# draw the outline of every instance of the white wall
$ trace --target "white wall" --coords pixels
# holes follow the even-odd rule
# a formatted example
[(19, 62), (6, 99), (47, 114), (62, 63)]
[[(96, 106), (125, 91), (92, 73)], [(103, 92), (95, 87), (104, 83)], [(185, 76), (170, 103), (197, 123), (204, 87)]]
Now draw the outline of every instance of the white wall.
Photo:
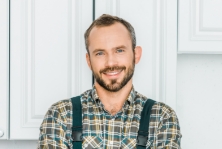
[(177, 114), (179, 118), (183, 136), (182, 141), (182, 145), (183, 149), (210, 149), (221, 148), (222, 121), (221, 116), (222, 110), (221, 105), (222, 107), (222, 55), (178, 55), (177, 76)]
[(14, 140), (6, 141), (0, 140), (0, 149), (36, 149), (37, 147), (37, 141), (12, 141)]

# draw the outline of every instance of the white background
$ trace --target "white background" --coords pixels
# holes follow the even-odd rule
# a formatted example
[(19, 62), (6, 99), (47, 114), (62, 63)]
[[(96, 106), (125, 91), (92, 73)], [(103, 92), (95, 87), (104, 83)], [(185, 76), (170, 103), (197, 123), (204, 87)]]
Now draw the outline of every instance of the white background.
[[(222, 130), (221, 126), (222, 122), (221, 117), (222, 109), (220, 108), (222, 104), (222, 79), (221, 30), (221, 18), (216, 15), (222, 13), (218, 7), (222, 2), (219, 0), (209, 0), (179, 1), (178, 6), (178, 37), (178, 43), (173, 39), (177, 36), (165, 36), (177, 31), (177, 27), (174, 23), (177, 10), (175, 6), (177, 6), (176, 0), (168, 1), (153, 0), (153, 1), (129, 1), (124, 0), (106, 1), (101, 1), (97, 0), (97, 7), (96, 16), (99, 16), (103, 12), (121, 16), (136, 25), (134, 26), (138, 32), (137, 36), (138, 41), (145, 51), (140, 64), (136, 73), (143, 72), (142, 68), (146, 67), (145, 72), (151, 72), (145, 80), (141, 79), (137, 76), (135, 84), (141, 93), (151, 97), (159, 101), (165, 102), (175, 109), (179, 118), (182, 134), (182, 148), (187, 149), (198, 149), (219, 148)], [(69, 41), (67, 49), (72, 45), (72, 49), (85, 48), (82, 40), (84, 29), (89, 25), (83, 22), (85, 17), (80, 15), (86, 14), (83, 10), (87, 4), (83, 2), (82, 7), (70, 6), (68, 12), (65, 11), (66, 5), (72, 2), (67, 0), (59, 9), (64, 11), (62, 14), (70, 14), (71, 8), (78, 8), (83, 11), (74, 11), (73, 15), (78, 12), (77, 18), (69, 16), (73, 20), (72, 24), (77, 26), (71, 31), (80, 29), (77, 36), (73, 32), (65, 36)], [(22, 140), (23, 136), (27, 138), (18, 124), (15, 128), (15, 123), (11, 124), (11, 133), (16, 137), (10, 136), (10, 140), (0, 140), (0, 149), (25, 149), (36, 148), (37, 140), (29, 141), (25, 140), (21, 141), (16, 141), (12, 139), (18, 139)], [(38, 131), (35, 127), (39, 122), (39, 118), (37, 113), (37, 117), (31, 118), (27, 115), (29, 121), (25, 121), (25, 127), (32, 127), (35, 129), (29, 129), (34, 132)], [(16, 30), (11, 33), (12, 37), (17, 37), (15, 34), (20, 31), (21, 27), (14, 22), (12, 27)], [(15, 58), (11, 57), (11, 62), (14, 63), (14, 68), (10, 71), (15, 72), (18, 70), (16, 61), (18, 57), (14, 54)], [(164, 49), (166, 53), (171, 54), (170, 50), (174, 48), (177, 43), (178, 47), (172, 55), (164, 57), (162, 49)], [(32, 27), (31, 17), (30, 13), (24, 13), (27, 20), (28, 27)], [(80, 63), (85, 72), (90, 76), (83, 58)], [(79, 92), (83, 89), (73, 87), (76, 90), (68, 91), (65, 96), (74, 95), (70, 92)], [(27, 4), (27, 12), (34, 12), (29, 0)], [(168, 61), (172, 58), (176, 67), (163, 63)], [(4, 65), (0, 65), (2, 70), (7, 69), (7, 59), (3, 61)], [(51, 98), (52, 94), (48, 94), (37, 98), (43, 100), (46, 98)], [(15, 9), (14, 14), (20, 22), (20, 13), (16, 13), (20, 9)], [(7, 49), (7, 45), (5, 40), (1, 40), (2, 44), (2, 49)], [(77, 77), (83, 80), (77, 80), (77, 83), (85, 81), (80, 72)], [(11, 75), (16, 85), (17, 72)], [(78, 67), (78, 56), (74, 55), (75, 56), (74, 63)], [(70, 29), (69, 19), (60, 26), (68, 25)], [(1, 87), (5, 90), (3, 97), (7, 96), (7, 91), (1, 83)], [(20, 102), (13, 98), (16, 94), (10, 98), (13, 103)], [(171, 76), (171, 79), (163, 78), (158, 78), (166, 75)], [(12, 43), (11, 49), (17, 49), (16, 44)], [(4, 26), (0, 28), (3, 32), (7, 25), (6, 21)], [(0, 36), (2, 39), (7, 36), (6, 32)], [(157, 71), (162, 67), (168, 71)], [(7, 55), (7, 52), (1, 50), (1, 54)], [(4, 73), (2, 78), (7, 78), (7, 73)], [(7, 126), (7, 120), (4, 119), (3, 124)], [(143, 28), (148, 26), (147, 30), (143, 33)], [(44, 55), (44, 51), (42, 51), (43, 55), (49, 57), (51, 53)], [(11, 108), (11, 114), (17, 114)], [(0, 113), (5, 117), (9, 113)], [(8, 14), (0, 15), (3, 19)], [(141, 16), (149, 18), (144, 21)], [(139, 21), (129, 20), (133, 17)], [(0, 110), (7, 111), (6, 106)], [(140, 86), (140, 81), (146, 84)], [(61, 30), (61, 34), (68, 32)], [(84, 53), (77, 53), (84, 57)], [(40, 35), (36, 41), (41, 40)], [(165, 84), (162, 80), (169, 81)], [(32, 37), (30, 33), (26, 37)], [(57, 62), (57, 66), (63, 63)], [(41, 20), (40, 23), (37, 27), (41, 27)], [(18, 121), (11, 116), (12, 120)], [(19, 5), (21, 4), (17, 1), (13, 1), (17, 3)], [(11, 39), (16, 42), (22, 39), (17, 40)], [(38, 46), (46, 47), (43, 45), (39, 44)], [(166, 57), (167, 61), (161, 59)], [(11, 5), (16, 8), (18, 5)], [(47, 44), (46, 45), (54, 47), (53, 45)], [(42, 39), (47, 40), (47, 36)], [(66, 45), (63, 41), (61, 45)], [(67, 70), (66, 74), (71, 74)], [(47, 90), (47, 85), (43, 87)], [(44, 91), (40, 87), (39, 91)], [(29, 130), (24, 128), (24, 132)], [(30, 133), (31, 137), (36, 137)], [(17, 133), (16, 129), (21, 130)], [(38, 16), (41, 16), (41, 10)], [(54, 18), (55, 23), (58, 20)], [(67, 57), (66, 53), (63, 59)], [(66, 88), (66, 82), (63, 82)], [(14, 85), (14, 91), (17, 91)], [(41, 109), (37, 111), (42, 113)], [(173, 27), (170, 28), (172, 22)], [(29, 40), (32, 38), (27, 38), (30, 44)], [(71, 41), (68, 39), (76, 39)], [(175, 44), (171, 44), (173, 40)], [(41, 61), (37, 61), (42, 65)], [(63, 69), (69, 70), (67, 67)], [(18, 119), (22, 119), (19, 115)], [(50, 81), (50, 78), (45, 80)], [(7, 87), (7, 82), (4, 82)], [(78, 0), (76, 4), (79, 5)], [(3, 103), (7, 106), (6, 102)], [(75, 23), (76, 19), (78, 23)], [(4, 56), (0, 55), (4, 59)], [(156, 70), (154, 66), (157, 66)], [(156, 37), (156, 39), (151, 38)]]

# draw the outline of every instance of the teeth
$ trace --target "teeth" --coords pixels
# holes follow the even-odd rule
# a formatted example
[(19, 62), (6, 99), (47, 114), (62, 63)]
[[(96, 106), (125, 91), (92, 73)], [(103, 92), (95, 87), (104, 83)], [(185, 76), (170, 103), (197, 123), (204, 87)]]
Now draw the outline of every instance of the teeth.
[(117, 72), (105, 72), (105, 74), (110, 75), (115, 75), (121, 72), (123, 70), (121, 70)]
[(105, 74), (111, 75), (115, 75), (119, 73), (120, 72), (110, 72)]

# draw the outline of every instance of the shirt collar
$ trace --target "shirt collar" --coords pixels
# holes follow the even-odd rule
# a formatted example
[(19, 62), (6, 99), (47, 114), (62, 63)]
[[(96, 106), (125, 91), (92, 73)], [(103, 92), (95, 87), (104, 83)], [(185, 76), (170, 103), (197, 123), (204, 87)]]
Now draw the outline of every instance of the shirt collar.
[(99, 97), (96, 90), (95, 86), (93, 84), (92, 91), (92, 98), (96, 101), (100, 100), (99, 99)]
[[(136, 95), (136, 90), (135, 92), (134, 88), (133, 86), (128, 97), (126, 101), (130, 104), (131, 104), (135, 101)], [(93, 84), (92, 91), (92, 99), (96, 101), (96, 102), (100, 101), (99, 98), (99, 97), (96, 90), (95, 86)]]

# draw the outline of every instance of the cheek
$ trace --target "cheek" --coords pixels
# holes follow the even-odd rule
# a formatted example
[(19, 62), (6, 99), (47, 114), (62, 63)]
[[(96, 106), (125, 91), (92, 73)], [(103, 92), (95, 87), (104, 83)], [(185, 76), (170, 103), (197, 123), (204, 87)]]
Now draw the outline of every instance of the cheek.
[(127, 65), (131, 65), (134, 60), (134, 55), (130, 54), (124, 57), (125, 58), (120, 59), (121, 63)]
[(100, 67), (104, 66), (104, 64), (106, 61), (106, 57), (104, 56), (100, 56), (102, 57), (91, 57), (90, 62), (91, 60), (91, 65), (95, 67), (96, 65), (96, 67)]
[(101, 70), (103, 67), (102, 62), (100, 61), (93, 61), (92, 59), (91, 63), (91, 67), (93, 70), (93, 71), (97, 72)]

